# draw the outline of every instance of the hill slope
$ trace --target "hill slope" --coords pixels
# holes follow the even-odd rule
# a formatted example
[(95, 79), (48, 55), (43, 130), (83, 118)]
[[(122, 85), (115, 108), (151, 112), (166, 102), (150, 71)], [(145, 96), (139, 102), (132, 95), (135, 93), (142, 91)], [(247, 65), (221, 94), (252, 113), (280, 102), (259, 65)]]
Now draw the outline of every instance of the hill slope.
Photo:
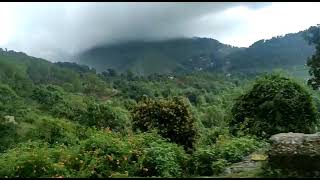
[(216, 40), (205, 38), (191, 38), (168, 40), (152, 42), (130, 42), (114, 45), (109, 45), (98, 46), (81, 53), (75, 57), (78, 63), (87, 65), (93, 67), (99, 71), (104, 71), (110, 68), (114, 69), (120, 72), (124, 72), (130, 70), (138, 74), (145, 75), (153, 73), (190, 72), (190, 71), (207, 69), (216, 70), (227, 70), (258, 71), (261, 69), (268, 69), (300, 65), (304, 65), (308, 56), (312, 55), (314, 51), (314, 47), (310, 46), (301, 36), (302, 32), (288, 34), (282, 37), (275, 37), (269, 40), (261, 40), (246, 48), (233, 47), (229, 45), (223, 44)]
[(78, 62), (93, 67), (99, 71), (103, 71), (108, 68), (112, 68), (122, 72), (129, 70), (139, 74), (164, 73), (168, 73), (176, 71), (189, 71), (211, 67), (216, 67), (221, 66), (225, 57), (232, 52), (238, 51), (241, 49), (226, 45), (221, 43), (214, 39), (202, 38), (192, 38), (188, 39), (178, 39), (153, 42), (130, 42), (109, 46), (101, 46), (93, 48), (77, 55)]

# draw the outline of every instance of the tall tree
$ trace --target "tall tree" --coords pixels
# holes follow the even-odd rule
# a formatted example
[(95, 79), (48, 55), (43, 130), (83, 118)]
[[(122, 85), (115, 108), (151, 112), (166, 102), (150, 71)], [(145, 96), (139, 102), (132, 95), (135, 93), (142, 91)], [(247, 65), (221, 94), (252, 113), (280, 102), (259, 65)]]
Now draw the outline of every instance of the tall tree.
[(304, 37), (309, 43), (310, 44), (314, 44), (316, 49), (315, 53), (310, 57), (308, 58), (307, 62), (307, 66), (310, 66), (309, 73), (311, 77), (308, 81), (308, 85), (312, 86), (313, 89), (319, 89), (320, 85), (320, 25), (318, 24), (317, 26), (313, 26), (311, 27), (305, 32)]

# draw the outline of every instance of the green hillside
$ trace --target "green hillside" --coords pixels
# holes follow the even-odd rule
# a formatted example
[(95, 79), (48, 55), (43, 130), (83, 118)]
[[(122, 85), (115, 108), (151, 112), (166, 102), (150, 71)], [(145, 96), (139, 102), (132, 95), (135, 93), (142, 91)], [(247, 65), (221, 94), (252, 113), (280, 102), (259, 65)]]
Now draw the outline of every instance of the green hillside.
[[(151, 72), (159, 66), (175, 65), (170, 61), (153, 63), (147, 60), (155, 56), (164, 58), (168, 57), (149, 51), (132, 65), (133, 70), (140, 72), (145, 76), (135, 75), (131, 72), (121, 73), (112, 71), (100, 73), (86, 66), (67, 62), (52, 63), (43, 59), (35, 58), (22, 53), (0, 49), (0, 177), (7, 178), (25, 177), (84, 178), (130, 177), (214, 177), (237, 176), (264, 177), (259, 168), (255, 171), (229, 175), (223, 174), (226, 168), (242, 161), (252, 153), (264, 151), (268, 146), (268, 141), (243, 129), (235, 133), (231, 122), (236, 122), (234, 118), (239, 116), (233, 111), (238, 109), (240, 113), (248, 113), (243, 111), (241, 97), (249, 98), (248, 102), (261, 103), (255, 98), (265, 98), (264, 91), (252, 92), (252, 86), (269, 92), (268, 87), (290, 91), (289, 95), (307, 99), (306, 109), (311, 111), (304, 111), (299, 104), (289, 104), (284, 106), (296, 107), (290, 111), (298, 111), (298, 117), (293, 113), (289, 113), (291, 127), (285, 131), (300, 131), (301, 128), (295, 129), (299, 121), (295, 119), (309, 112), (311, 121), (315, 120), (314, 110), (320, 111), (320, 95), (306, 86), (303, 80), (305, 69), (298, 66), (288, 73), (284, 69), (281, 75), (277, 73), (267, 76), (261, 76), (258, 72), (250, 73), (235, 72), (230, 76), (225, 72), (197, 71), (185, 73), (158, 74), (144, 75)], [(267, 106), (253, 105), (262, 116), (255, 119), (264, 121), (263, 117), (272, 117), (264, 114), (270, 108), (271, 115), (279, 117), (278, 104), (297, 102), (302, 103), (306, 101), (287, 101), (288, 97), (273, 93), (277, 98)], [(285, 126), (275, 128), (268, 126), (272, 131), (288, 127), (287, 116), (281, 116), (280, 120), (286, 121)], [(299, 74), (300, 80), (289, 79), (290, 73)], [(250, 129), (259, 131), (260, 126)], [(246, 93), (250, 93), (255, 96), (251, 98)], [(142, 68), (151, 66), (147, 71)], [(186, 66), (180, 65), (182, 69), (191, 65)], [(278, 92), (271, 88), (270, 92)], [(260, 80), (254, 80), (258, 75)]]
[(137, 74), (144, 75), (155, 73), (189, 72), (202, 70), (223, 71), (231, 71), (260, 72), (264, 70), (270, 71), (274, 68), (289, 68), (293, 66), (300, 66), (305, 64), (307, 57), (311, 56), (314, 51), (314, 47), (306, 42), (302, 36), (303, 31), (289, 34), (283, 36), (274, 38), (267, 40), (261, 40), (246, 48), (239, 48), (223, 44), (214, 39), (202, 38), (190, 38), (149, 42), (130, 42), (113, 45), (98, 46), (81, 53), (74, 58), (76, 62), (87, 65), (96, 69), (100, 72), (110, 69), (114, 69), (120, 72), (131, 71)]
[(109, 68), (115, 69), (120, 72), (124, 72), (128, 70), (134, 71), (135, 73), (147, 75), (154, 73), (166, 73), (178, 71), (188, 72), (202, 68), (202, 69), (210, 67), (217, 67), (223, 64), (224, 59), (229, 53), (240, 50), (238, 48), (232, 47), (221, 43), (213, 39), (203, 38), (193, 38), (187, 39), (179, 39), (151, 42), (130, 42), (109, 46), (99, 46), (86, 51), (80, 54), (75, 58), (77, 62), (96, 68), (99, 71), (103, 71)]

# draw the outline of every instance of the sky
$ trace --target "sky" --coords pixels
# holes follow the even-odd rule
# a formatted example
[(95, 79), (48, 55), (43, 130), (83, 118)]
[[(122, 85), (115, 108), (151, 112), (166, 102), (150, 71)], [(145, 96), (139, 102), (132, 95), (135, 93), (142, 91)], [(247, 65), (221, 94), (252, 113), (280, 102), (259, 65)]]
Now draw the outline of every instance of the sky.
[(216, 39), (223, 43), (241, 47), (247, 47), (260, 39), (269, 39), (275, 36), (298, 32), (320, 23), (320, 2), (212, 2), (131, 2), (0, 2), (0, 48), (7, 48), (12, 50), (25, 52), (30, 55), (47, 59), (51, 61), (64, 61), (70, 56), (101, 44), (113, 44), (125, 41), (136, 40), (143, 40), (147, 41), (168, 39), (180, 37), (206, 37)]

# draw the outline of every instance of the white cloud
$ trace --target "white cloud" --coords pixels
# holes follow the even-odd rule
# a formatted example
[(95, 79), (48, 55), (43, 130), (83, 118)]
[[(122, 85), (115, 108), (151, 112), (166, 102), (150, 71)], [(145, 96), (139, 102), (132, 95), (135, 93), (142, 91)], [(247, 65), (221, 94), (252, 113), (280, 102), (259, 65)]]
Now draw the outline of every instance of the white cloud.
[(100, 2), (92, 3), (78, 3), (74, 2), (60, 3), (0, 3), (0, 18), (1, 22), (0, 35), (0, 46), (24, 52), (34, 56), (46, 58), (50, 60), (57, 60), (99, 44), (108, 43), (114, 43), (127, 40), (154, 40), (185, 36), (190, 37), (197, 36), (214, 38), (224, 43), (239, 46), (248, 46), (258, 40), (287, 33), (303, 30), (318, 23), (320, 16), (320, 3), (243, 3), (229, 2), (217, 3), (213, 2), (199, 3), (148, 3), (144, 2), (136, 3), (127, 3), (123, 2), (113, 3), (104, 3)]

